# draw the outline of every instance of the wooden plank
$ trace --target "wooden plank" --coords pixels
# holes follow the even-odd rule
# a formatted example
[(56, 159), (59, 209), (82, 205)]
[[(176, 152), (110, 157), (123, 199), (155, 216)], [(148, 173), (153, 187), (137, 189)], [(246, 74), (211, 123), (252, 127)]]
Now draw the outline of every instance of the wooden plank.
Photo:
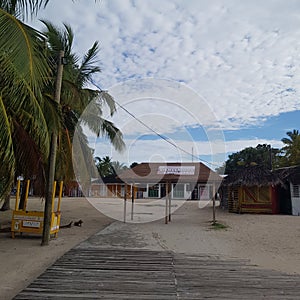
[(192, 255), (177, 254), (167, 251), (159, 251), (120, 249), (76, 248), (71, 250), (58, 260), (14, 299), (30, 299), (34, 300), (43, 299), (138, 299), (142, 300), (155, 299), (167, 300), (172, 299), (260, 299), (300, 299), (299, 287), (300, 275), (288, 275), (283, 273), (267, 270), (262, 270), (249, 265), (248, 260), (228, 259), (221, 259), (215, 256), (201, 255), (196, 256)]

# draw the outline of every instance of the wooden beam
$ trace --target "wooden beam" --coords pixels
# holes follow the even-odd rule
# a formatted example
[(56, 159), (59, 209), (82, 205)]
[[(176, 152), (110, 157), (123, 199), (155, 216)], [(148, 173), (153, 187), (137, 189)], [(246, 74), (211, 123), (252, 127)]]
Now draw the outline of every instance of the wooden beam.
[(131, 201), (132, 199), (131, 208), (131, 220), (133, 220), (134, 210), (134, 188), (132, 183), (131, 186)]
[(165, 224), (168, 224), (168, 202), (169, 188), (167, 183), (166, 187), (166, 191), (165, 204)]
[[(171, 220), (171, 196), (172, 195), (168, 194), (169, 206), (169, 223)], [(167, 183), (168, 186), (170, 183)]]
[(126, 209), (127, 195), (126, 191), (127, 189), (127, 184), (125, 184), (125, 188), (124, 199), (124, 217), (123, 215), (124, 219), (123, 222), (126, 223)]

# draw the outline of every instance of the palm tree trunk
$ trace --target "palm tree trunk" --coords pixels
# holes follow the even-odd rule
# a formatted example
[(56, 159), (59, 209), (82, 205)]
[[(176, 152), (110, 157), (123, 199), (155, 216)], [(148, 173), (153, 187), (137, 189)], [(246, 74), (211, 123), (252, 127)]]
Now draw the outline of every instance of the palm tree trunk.
[(1, 211), (5, 211), (10, 210), (10, 194), (9, 194), (5, 197), (4, 202), (0, 210)]
[[(41, 246), (45, 246), (49, 244), (51, 227), (52, 201), (52, 192), (55, 174), (56, 155), (57, 147), (57, 135), (54, 131), (52, 134), (51, 141), (48, 170), (47, 186), (44, 213), (44, 222), (42, 240)], [(64, 56), (64, 51), (60, 51), (58, 57), (58, 66), (56, 82), (55, 99), (56, 103), (60, 103), (61, 86), (62, 84), (63, 68), (62, 59)]]

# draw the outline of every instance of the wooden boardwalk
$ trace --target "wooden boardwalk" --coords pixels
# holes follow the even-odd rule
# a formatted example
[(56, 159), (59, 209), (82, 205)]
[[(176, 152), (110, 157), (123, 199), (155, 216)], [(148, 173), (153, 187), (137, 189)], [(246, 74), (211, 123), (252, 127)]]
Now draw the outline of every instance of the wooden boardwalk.
[(193, 256), (178, 254), (168, 251), (155, 251), (135, 249), (124, 249), (74, 248), (65, 254), (24, 290), (13, 299), (86, 299), (131, 299), (148, 300), (184, 299), (300, 299), (300, 276), (288, 275), (279, 272), (258, 269), (252, 266), (248, 265), (246, 261), (233, 259), (227, 260), (205, 255)]

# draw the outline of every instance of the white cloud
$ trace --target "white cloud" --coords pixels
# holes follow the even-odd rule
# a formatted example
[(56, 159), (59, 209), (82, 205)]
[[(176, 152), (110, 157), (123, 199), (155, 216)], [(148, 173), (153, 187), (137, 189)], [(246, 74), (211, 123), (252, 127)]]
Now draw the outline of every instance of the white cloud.
[(103, 73), (97, 78), (103, 87), (108, 88), (117, 83), (132, 78), (147, 77), (164, 78), (183, 81), (207, 99), (224, 128), (237, 128), (256, 123), (259, 118), (277, 115), (282, 112), (300, 109), (298, 81), (300, 76), (295, 70), (300, 61), (299, 53), (300, 47), (300, 21), (299, 17), (300, 5), (298, 1), (263, 1), (239, 2), (241, 1), (162, 1), (135, 1), (113, 0), (96, 3), (79, 1), (73, 4), (56, 0), (51, 2), (43, 16), (55, 21), (63, 20), (72, 25), (76, 32), (76, 50), (83, 52), (96, 40), (100, 40), (102, 49), (101, 54)]
[[(251, 1), (166, 1), (143, 1), (107, 0), (99, 2), (89, 1), (69, 1), (52, 0), (45, 12), (41, 13), (40, 17), (49, 19), (55, 23), (64, 22), (69, 23), (75, 30), (75, 50), (81, 53), (85, 52), (95, 40), (99, 40), (101, 47), (100, 57), (103, 71), (96, 81), (104, 88), (115, 94), (115, 99), (154, 129), (163, 134), (175, 132), (182, 126), (195, 126), (196, 122), (205, 127), (215, 127), (225, 129), (236, 129), (258, 124), (271, 117), (287, 111), (300, 110), (300, 75), (296, 68), (300, 63), (300, 4), (297, 0)], [(183, 82), (204, 98), (207, 103), (204, 110), (202, 105), (188, 97), (176, 98), (175, 92), (165, 94), (159, 97), (157, 90), (146, 95), (140, 91), (135, 94), (136, 98), (127, 98), (114, 86), (129, 79), (149, 78), (163, 78)], [(149, 131), (120, 110), (113, 120), (127, 135), (148, 133)], [(255, 142), (246, 140), (231, 144), (226, 142), (227, 152)], [(146, 140), (144, 152), (152, 148)], [(132, 101), (138, 97), (139, 101)]]

